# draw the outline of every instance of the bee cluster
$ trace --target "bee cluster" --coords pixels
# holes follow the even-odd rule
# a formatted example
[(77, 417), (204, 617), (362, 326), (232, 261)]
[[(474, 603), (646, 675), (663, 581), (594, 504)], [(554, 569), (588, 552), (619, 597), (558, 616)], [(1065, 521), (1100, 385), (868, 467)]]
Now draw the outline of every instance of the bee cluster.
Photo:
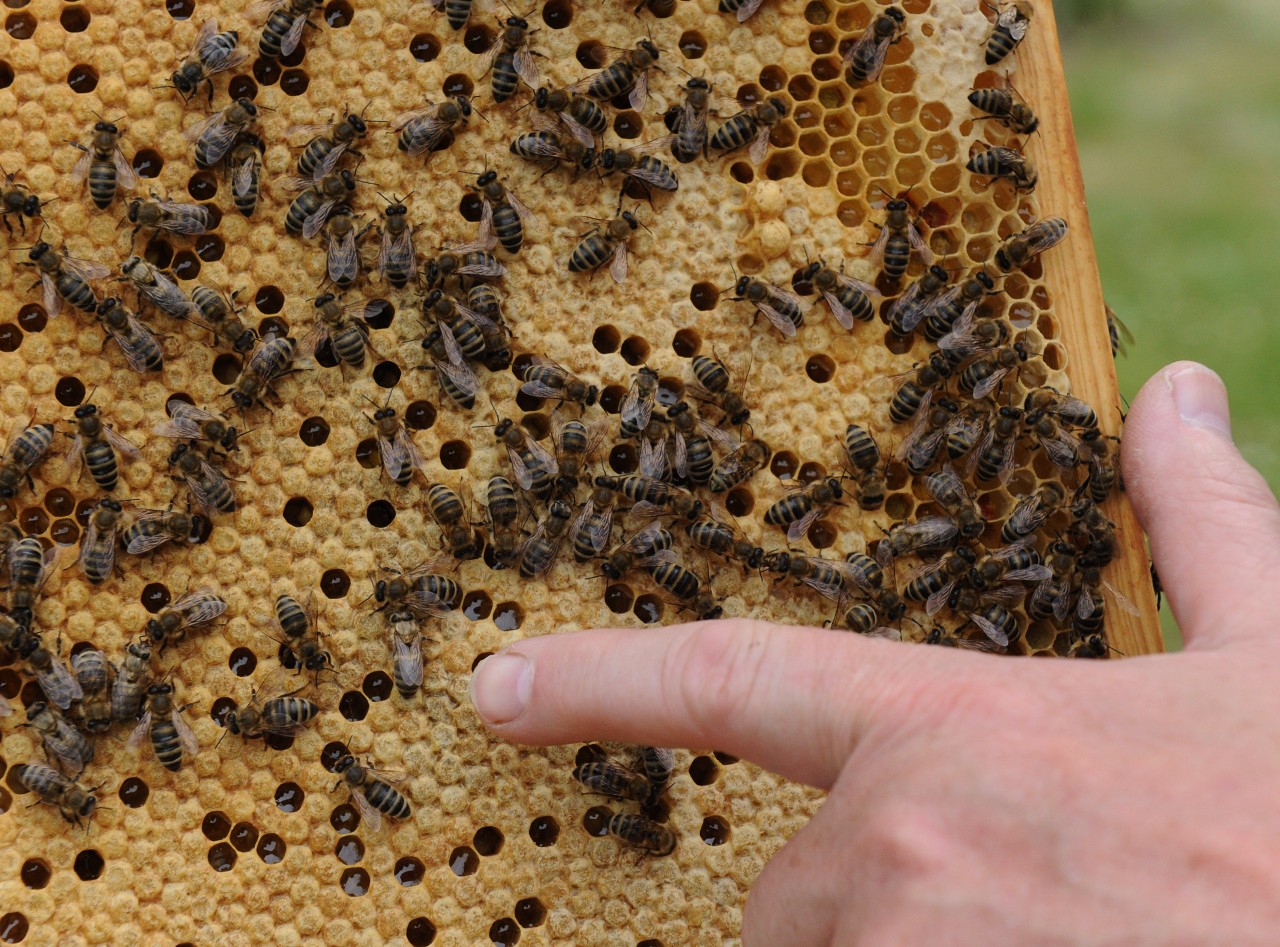
[[(623, 893), (636, 856), (713, 871), (741, 899), (759, 865), (810, 812), (815, 798), (717, 753), (690, 760), (655, 746), (521, 753), (489, 741), (462, 697), (473, 664), (519, 634), (638, 620), (647, 623), (748, 615), (984, 651), (1107, 657), (1107, 616), (1134, 606), (1103, 577), (1120, 549), (1107, 506), (1118, 489), (1117, 442), (1068, 386), (1040, 258), (1068, 237), (1067, 223), (1033, 204), (1038, 172), (1022, 152), (1041, 123), (1007, 77), (1034, 11), (1030, 3), (852, 3), (670, 2), (587, 11), (563, 0), (497, 19), (469, 0), (409, 6), (266, 0), (243, 11), (195, 11), (194, 43), (146, 74), (146, 108), (105, 82), (95, 121), (78, 102), (44, 159), (6, 168), (0, 204), (11, 250), (0, 274), (18, 318), (0, 331), (5, 412), (17, 418), (1, 462), (0, 714), (6, 713), (0, 810), (24, 791), (91, 833), (129, 828), (106, 794), (133, 810), (166, 785), (172, 827), (197, 837), (195, 888), (252, 850), (266, 866), (286, 860), (339, 883), (321, 918), (363, 917), (359, 925), (418, 944), (547, 937), (584, 943), (695, 943), (688, 921), (654, 903), (594, 928), (546, 878), (590, 863), (618, 871), (588, 886)], [(238, 924), (187, 900), (153, 929), (198, 942)], [(477, 863), (501, 852), (506, 830), (512, 882), (485, 888), (534, 892), (510, 905), (478, 890)], [(391, 861), (361, 862), (361, 839), (386, 824), (400, 891), (385, 880)], [(296, 812), (308, 792), (336, 794), (331, 829)], [(132, 194), (162, 169), (193, 198)], [(238, 823), (199, 797), (200, 777), (222, 782)], [(140, 17), (149, 36), (168, 36), (177, 1)], [(949, 22), (948, 67), (923, 75)], [(677, 889), (689, 878), (653, 867), (650, 874)], [(237, 685), (269, 651), (255, 688)], [(530, 800), (513, 801), (508, 777), (515, 772)], [(259, 787), (240, 759), (275, 776)], [(318, 919), (286, 917), (304, 935)], [(649, 122), (661, 132), (631, 147)]]

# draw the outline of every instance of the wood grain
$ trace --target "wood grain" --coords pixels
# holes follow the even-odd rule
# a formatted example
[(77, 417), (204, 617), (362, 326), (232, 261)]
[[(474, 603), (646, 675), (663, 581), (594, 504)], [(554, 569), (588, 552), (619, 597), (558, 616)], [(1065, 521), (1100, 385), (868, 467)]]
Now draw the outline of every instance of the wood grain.
[[(1044, 216), (1062, 216), (1071, 227), (1068, 239), (1042, 257), (1046, 284), (1054, 288), (1054, 310), (1061, 327), (1061, 339), (1068, 351), (1068, 370), (1077, 396), (1094, 405), (1105, 433), (1120, 434), (1122, 419), (1118, 383), (1112, 358), (1102, 292), (1054, 12), (1050, 2), (1043, 0), (1035, 4), (1035, 18), (1019, 52), (1019, 85), (1041, 119), (1041, 132), (1030, 141), (1026, 152), (1039, 171), (1037, 194)], [(1132, 600), (1141, 613), (1136, 616), (1125, 613), (1111, 600), (1107, 602), (1107, 627), (1110, 644), (1126, 656), (1163, 651), (1161, 631), (1150, 575), (1146, 542), (1127, 497), (1119, 493), (1109, 501), (1105, 512), (1117, 526), (1122, 556), (1107, 569), (1108, 580)]]

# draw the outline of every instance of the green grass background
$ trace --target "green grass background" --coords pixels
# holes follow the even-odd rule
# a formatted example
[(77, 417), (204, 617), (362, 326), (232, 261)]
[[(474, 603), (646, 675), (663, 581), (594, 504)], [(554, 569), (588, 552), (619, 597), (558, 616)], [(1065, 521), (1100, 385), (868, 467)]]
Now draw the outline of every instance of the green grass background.
[[(1230, 390), (1234, 439), (1275, 489), (1280, 483), (1280, 151), (1280, 0), (1057, 0), (1063, 54), (1105, 297), (1136, 338), (1118, 364), (1121, 392), (1130, 399), (1153, 372), (1173, 359), (1194, 358), (1219, 372)], [(1175, 648), (1181, 640), (1165, 609), (1166, 636)]]

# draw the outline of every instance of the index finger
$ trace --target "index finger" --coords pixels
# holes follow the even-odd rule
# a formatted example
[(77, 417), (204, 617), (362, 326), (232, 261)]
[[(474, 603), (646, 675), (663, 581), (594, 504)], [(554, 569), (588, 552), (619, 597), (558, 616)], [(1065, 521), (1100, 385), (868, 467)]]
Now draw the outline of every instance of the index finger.
[(596, 630), (532, 638), (510, 645), (477, 666), (471, 683), (472, 701), (483, 721), (499, 736), (517, 742), (541, 745), (610, 740), (647, 745), (714, 748), (745, 758), (794, 780), (825, 788), (832, 784), (859, 740), (873, 724), (904, 720), (917, 695), (929, 693), (937, 659), (962, 657), (838, 632), (775, 625), (743, 618), (656, 628)]

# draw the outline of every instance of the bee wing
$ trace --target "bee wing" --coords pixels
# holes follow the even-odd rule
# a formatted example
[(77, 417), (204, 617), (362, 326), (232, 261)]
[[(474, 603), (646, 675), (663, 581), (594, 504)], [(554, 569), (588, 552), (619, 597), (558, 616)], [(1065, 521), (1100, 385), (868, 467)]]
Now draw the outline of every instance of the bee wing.
[(766, 301), (758, 304), (757, 308), (760, 313), (766, 316), (769, 322), (786, 338), (794, 338), (797, 332), (796, 327), (789, 317), (781, 313)]
[(132, 459), (140, 457), (140, 450), (131, 441), (119, 434), (108, 425), (103, 424), (102, 428), (103, 436), (111, 446), (122, 454)]
[(201, 422), (222, 420), (219, 416), (195, 405), (179, 400), (173, 399), (167, 404), (172, 420), (180, 419), (189, 421), (197, 425)]
[(436, 359), (433, 364), (437, 371), (449, 378), (457, 393), (462, 396), (463, 403), (473, 398), (479, 389), (479, 382), (472, 368), (465, 361), (460, 364)]
[(498, 260), (494, 259), (458, 267), (456, 273), (461, 276), (475, 276), (484, 278), (495, 279), (504, 277), (508, 271)]
[(72, 176), (75, 181), (82, 181), (87, 175), (92, 162), (93, 152), (89, 149), (83, 149), (81, 155), (77, 160), (72, 170)]
[(680, 477), (687, 477), (688, 464), (687, 463), (687, 445), (684, 436), (678, 431), (674, 433), (673, 448), (673, 468)]
[[(637, 166), (627, 172), (628, 175), (646, 185), (659, 190), (674, 190), (670, 182), (664, 175), (661, 169), (654, 169), (642, 168)], [(657, 140), (664, 145), (675, 136), (668, 136)]]
[(526, 435), (525, 446), (537, 458), (539, 465), (548, 470), (552, 478), (558, 474), (559, 468), (553, 453), (541, 444)]
[(886, 226), (880, 226), (879, 232), (876, 240), (873, 244), (869, 257), (873, 265), (878, 268), (883, 267), (884, 254), (891, 232), (890, 228)]
[(339, 201), (335, 199), (325, 201), (309, 216), (305, 219), (302, 230), (303, 236), (309, 239), (313, 237), (318, 233), (331, 212)]
[(935, 257), (927, 243), (920, 233), (916, 224), (913, 223), (908, 225), (907, 230), (908, 239), (913, 250), (918, 254), (925, 265), (928, 266), (934, 263)]
[(169, 279), (165, 274), (156, 272), (155, 277), (155, 285), (144, 288), (140, 288), (140, 292), (158, 307), (167, 313), (178, 318), (184, 318), (189, 314), (196, 311), (196, 307), (186, 296), (173, 280)]
[(112, 529), (110, 537), (106, 537), (97, 527), (95, 518), (91, 516), (81, 543), (78, 560), (82, 570), (85, 571), (86, 556), (100, 544), (105, 544), (102, 561), (103, 571), (106, 575), (110, 575), (114, 566), (116, 549), (116, 538), (117, 530)]
[[(172, 538), (168, 533), (161, 532), (155, 535), (135, 535), (131, 537), (125, 547), (125, 551), (132, 555), (139, 555), (147, 553), (159, 547)], [(133, 519), (132, 524), (160, 519), (164, 514), (159, 511), (145, 511)]]
[(80, 684), (56, 656), (50, 655), (50, 668), (37, 673), (37, 680), (49, 699), (61, 709), (67, 710), (73, 701), (80, 700), (84, 695)]
[(839, 325), (846, 330), (853, 330), (854, 322), (852, 313), (839, 299), (835, 294), (829, 291), (824, 291), (822, 295)]
[(302, 351), (310, 351), (313, 355), (317, 353), (321, 346), (330, 339), (330, 327), (328, 323), (318, 318), (301, 340)]
[(666, 440), (665, 436), (656, 442), (645, 439), (641, 441), (638, 468), (641, 475), (659, 480), (665, 479), (667, 469), (665, 448)]
[(206, 76), (236, 68), (248, 59), (249, 55), (248, 50), (238, 45), (230, 50), (217, 49), (202, 57), (204, 63)]
[(77, 435), (74, 439), (67, 458), (68, 465), (79, 470), (83, 460), (83, 456), (85, 445), (85, 441), (82, 435)]
[(994, 372), (975, 386), (972, 393), (975, 400), (980, 400), (984, 398), (989, 394), (997, 389), (1003, 380), (1010, 372), (1012, 368), (1001, 368)]
[(1022, 41), (1028, 31), (1030, 19), (1017, 19), (1018, 15), (1016, 9), (1011, 11), (1015, 18), (1013, 23), (1008, 28), (1011, 39), (1016, 43)]
[[(452, 123), (441, 120), (433, 114), (418, 119), (422, 126), (418, 129), (410, 148), (406, 149), (408, 155), (416, 157), (430, 150), (440, 143), (452, 127)], [(438, 111), (438, 105), (431, 108)]]
[(149, 352), (147, 348), (148, 342), (158, 345), (154, 336), (149, 329), (136, 318), (131, 312), (126, 315), (128, 332), (122, 332), (110, 326), (104, 326), (119, 346), (131, 369), (140, 373), (148, 371)]
[(389, 235), (384, 228), (377, 266), (379, 272), (385, 276), (388, 262), (393, 259), (399, 259), (404, 261), (404, 267), (408, 277), (407, 282), (412, 283), (416, 278), (418, 267), (417, 257), (413, 243), (412, 231), (408, 229), (397, 235)]
[(1052, 570), (1046, 565), (1034, 565), (1023, 569), (1010, 571), (1003, 577), (1007, 581), (1023, 582), (1028, 581), (1038, 581), (1052, 577)]
[(224, 111), (220, 111), (212, 114), (182, 132), (183, 137), (189, 141), (197, 141), (207, 133), (213, 131), (221, 126), (226, 126)]
[(117, 145), (113, 152), (113, 162), (116, 173), (118, 187), (124, 190), (132, 190), (136, 185), (137, 179), (134, 168)]
[(1103, 579), (1102, 584), (1105, 590), (1122, 610), (1130, 615), (1137, 616), (1141, 614), (1137, 606), (1123, 593), (1109, 582)]
[(398, 426), (393, 436), (389, 437), (378, 434), (377, 441), (386, 472), (394, 479), (407, 463), (420, 471), (425, 468), (425, 459), (416, 445), (408, 436), (403, 426)]
[(514, 54), (514, 68), (522, 80), (532, 89), (537, 89), (540, 84), (540, 74), (535, 59), (526, 43)]
[(308, 20), (308, 15), (298, 16), (281, 39), (280, 46), (281, 55), (285, 57), (290, 56), (297, 47), (299, 43)]
[(903, 460), (912, 450), (924, 435), (928, 427), (929, 413), (926, 405), (923, 401), (916, 413), (914, 423), (910, 431), (899, 444), (894, 453), (895, 460)]
[(1056, 436), (1042, 441), (1046, 454), (1055, 465), (1063, 468), (1070, 469), (1076, 465), (1079, 459), (1079, 440), (1068, 431), (1059, 429)]
[(624, 283), (628, 269), (628, 248), (625, 240), (619, 240), (616, 244), (613, 258), (610, 268), (610, 273), (615, 282), (619, 284)]
[(277, 10), (285, 6), (290, 0), (256, 0), (245, 9), (245, 16), (248, 21), (256, 23), (264, 20)]
[(787, 537), (789, 542), (794, 544), (799, 542), (807, 533), (810, 527), (824, 511), (823, 507), (815, 506), (800, 518), (789, 525), (787, 531)]
[(524, 393), (532, 397), (557, 399), (562, 397), (564, 393), (561, 389), (552, 387), (541, 380), (525, 382), (522, 386), (520, 390)]
[(56, 316), (61, 311), (61, 299), (57, 292), (55, 283), (48, 273), (41, 272), (40, 277), (44, 307), (51, 317)]
[(910, 332), (923, 320), (926, 310), (924, 298), (918, 281), (909, 286), (902, 296), (893, 303), (888, 313), (891, 320), (897, 320), (905, 332)]
[(393, 130), (399, 131), (416, 120), (429, 119), (437, 113), (440, 107), (440, 103), (429, 103), (424, 106), (402, 112), (393, 117), (391, 124)]
[(1003, 648), (1007, 648), (1009, 644), (1009, 639), (1006, 633), (983, 616), (977, 614), (970, 616), (970, 621), (984, 633), (991, 642)]
[(705, 422), (699, 422), (699, 428), (718, 449), (727, 454), (731, 454), (738, 450), (742, 445), (741, 439), (731, 432)]
[(285, 136), (297, 142), (304, 142), (309, 143), (319, 136), (328, 134), (334, 127), (334, 122), (321, 122), (317, 123), (304, 123), (290, 126), (285, 132)]
[(926, 614), (932, 617), (946, 605), (948, 600), (958, 581), (958, 579), (948, 583), (928, 597), (926, 601)]
[(1015, 507), (1007, 522), (1009, 529), (1021, 535), (1028, 535), (1035, 531), (1047, 518), (1051, 511), (1045, 507), (1034, 497), (1024, 497)]
[(304, 177), (296, 175), (283, 175), (276, 179), (276, 183), (284, 190), (294, 192), (304, 191), (316, 186), (319, 179), (310, 177)]
[(159, 228), (175, 233), (190, 235), (199, 235), (207, 232), (209, 228), (207, 221), (198, 209), (201, 205), (158, 201), (154, 204), (166, 215)]
[(762, 126), (756, 134), (748, 150), (748, 154), (752, 164), (760, 164), (764, 159), (767, 151), (771, 130), (770, 126)]
[(192, 729), (179, 708), (175, 707), (172, 711), (171, 720), (177, 732), (181, 745), (187, 754), (193, 757), (199, 752), (199, 743)]
[(362, 820), (368, 827), (369, 833), (376, 833), (380, 830), (382, 822), (381, 814), (365, 797), (363, 789), (353, 787), (350, 792), (351, 798)]
[(872, 29), (868, 27), (846, 51), (843, 57), (843, 65), (846, 69), (855, 59), (865, 55), (866, 51), (879, 44)]
[(343, 142), (334, 146), (330, 152), (318, 163), (315, 169), (314, 174), (319, 177), (323, 177), (329, 175), (337, 166), (339, 161), (349, 146), (350, 142)]
[(619, 416), (638, 428), (642, 429), (648, 425), (651, 419), (654, 402), (652, 397), (642, 397), (641, 386), (633, 381), (619, 409)]
[(185, 619), (187, 627), (203, 624), (214, 620), (224, 614), (227, 608), (226, 602), (206, 589), (202, 589), (197, 592), (185, 595), (172, 607), (183, 612)]
[[(491, 70), (497, 58), (505, 48), (505, 43), (498, 37), (480, 56), (476, 64), (476, 71), (474, 75), (477, 80), (484, 78)], [(536, 82), (532, 87), (537, 88)]]
[(511, 191), (507, 189), (506, 196), (507, 202), (517, 214), (524, 225), (530, 227), (537, 226), (540, 222), (538, 216), (532, 211)]
[(913, 530), (919, 541), (919, 546), (923, 548), (940, 546), (950, 541), (959, 532), (955, 523), (950, 517), (942, 516), (926, 517), (913, 525)]
[(357, 278), (359, 267), (359, 259), (356, 247), (356, 231), (352, 229), (338, 239), (330, 240), (327, 250), (327, 269), (330, 280), (336, 283), (352, 282)]
[(135, 747), (142, 743), (149, 735), (152, 713), (148, 708), (131, 733), (127, 742), (129, 747)]
[[(592, 148), (596, 145), (593, 133), (574, 118), (568, 112), (559, 112), (560, 121), (573, 137), (586, 148)], [(555, 129), (553, 125), (551, 130)]]
[(739, 6), (736, 16), (738, 23), (744, 22), (756, 13), (762, 4), (764, 0), (747, 0)]
[(62, 260), (64, 269), (86, 280), (95, 280), (104, 279), (111, 274), (110, 268), (102, 264), (92, 261), (84, 260), (64, 255)]
[(999, 480), (1003, 484), (1007, 483), (1012, 475), (1014, 469), (1013, 464), (1015, 450), (1017, 438), (1010, 438), (1004, 448), (1000, 464)]
[(642, 112), (647, 101), (648, 89), (648, 70), (642, 70), (636, 76), (635, 83), (628, 97), (628, 100), (633, 110)]
[(249, 193), (253, 184), (253, 177), (259, 158), (254, 154), (247, 157), (232, 169), (232, 184), (234, 196), (243, 196)]
[(185, 482), (203, 511), (210, 516), (215, 515), (219, 512), (217, 500), (212, 491), (214, 484), (225, 482), (227, 478), (223, 474), (202, 458), (199, 458), (200, 464), (200, 470), (196, 474), (184, 475)]
[(408, 641), (393, 633), (392, 640), (395, 661), (400, 670), (400, 675), (408, 684), (420, 687), (423, 681), (423, 662), (421, 644), (421, 635), (416, 634)]

